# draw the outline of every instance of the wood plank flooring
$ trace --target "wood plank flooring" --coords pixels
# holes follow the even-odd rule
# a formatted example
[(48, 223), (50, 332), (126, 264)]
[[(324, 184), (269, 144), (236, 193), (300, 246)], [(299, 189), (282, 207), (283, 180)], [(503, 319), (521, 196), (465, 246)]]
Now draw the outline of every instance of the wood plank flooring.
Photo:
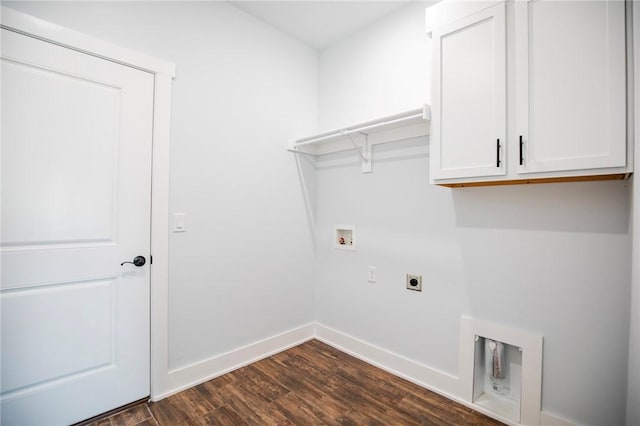
[(169, 397), (155, 403), (141, 404), (91, 424), (90, 426), (135, 426), (274, 425), (473, 425), (481, 426), (501, 425), (501, 423), (339, 351), (316, 340), (311, 341)]

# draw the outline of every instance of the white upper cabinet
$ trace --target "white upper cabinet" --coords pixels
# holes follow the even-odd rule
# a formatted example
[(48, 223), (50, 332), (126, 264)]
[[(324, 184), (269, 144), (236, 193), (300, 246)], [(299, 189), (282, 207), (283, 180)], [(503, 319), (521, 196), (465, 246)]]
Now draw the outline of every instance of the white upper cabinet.
[(432, 34), (433, 64), (432, 100), (433, 108), (430, 152), (432, 176), (436, 178), (456, 178), (478, 176), (497, 176), (505, 174), (506, 98), (505, 5), (501, 3), (434, 29)]
[(626, 131), (626, 82), (625, 1), (582, 1), (530, 0), (471, 2), (445, 0), (427, 9), (427, 31), (432, 37), (432, 115), (430, 176), (433, 183), (453, 185), (466, 184), (529, 182), (535, 179), (568, 180), (621, 177), (632, 171), (632, 146), (628, 146)]
[(518, 173), (526, 173), (619, 167), (626, 166), (625, 97), (625, 6), (624, 1), (582, 1), (532, 0), (516, 2), (516, 60), (517, 122), (518, 144), (522, 135), (522, 165), (518, 164)]

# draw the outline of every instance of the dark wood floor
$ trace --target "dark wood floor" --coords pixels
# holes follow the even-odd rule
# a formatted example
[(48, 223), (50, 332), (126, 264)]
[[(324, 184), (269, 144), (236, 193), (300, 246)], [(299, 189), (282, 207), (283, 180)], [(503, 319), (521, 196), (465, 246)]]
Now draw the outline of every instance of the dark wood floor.
[(316, 340), (306, 343), (179, 393), (155, 403), (141, 404), (91, 424), (91, 426), (135, 426), (158, 425), (162, 426), (213, 425), (334, 425), (500, 425), (501, 423), (350, 356)]

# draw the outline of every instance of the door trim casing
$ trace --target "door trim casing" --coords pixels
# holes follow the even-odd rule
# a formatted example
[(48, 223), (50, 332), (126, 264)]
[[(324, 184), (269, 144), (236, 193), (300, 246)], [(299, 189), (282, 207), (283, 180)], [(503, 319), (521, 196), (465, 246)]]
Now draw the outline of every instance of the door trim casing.
[(169, 249), (169, 194), (171, 101), (172, 81), (175, 76), (175, 64), (77, 32), (4, 6), (0, 6), (1, 28), (31, 37), (147, 72), (154, 75), (153, 123), (152, 133), (151, 226), (151, 239), (150, 244), (153, 264), (150, 268), (150, 301), (151, 323), (150, 335), (151, 397), (162, 395), (170, 389), (168, 357), (168, 271)]

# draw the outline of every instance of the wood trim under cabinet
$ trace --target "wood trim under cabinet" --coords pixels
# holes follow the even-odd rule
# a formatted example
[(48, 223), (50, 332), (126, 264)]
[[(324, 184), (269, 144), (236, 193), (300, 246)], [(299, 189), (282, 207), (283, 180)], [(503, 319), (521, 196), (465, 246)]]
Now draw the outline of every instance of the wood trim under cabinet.
[(571, 182), (593, 181), (612, 180), (623, 180), (628, 178), (632, 174), (628, 173), (620, 173), (616, 174), (597, 175), (581, 176), (573, 176), (549, 178), (527, 179), (508, 180), (479, 182), (455, 183), (450, 183), (438, 184), (436, 185), (452, 188), (487, 186), (509, 185), (532, 184), (550, 183)]

